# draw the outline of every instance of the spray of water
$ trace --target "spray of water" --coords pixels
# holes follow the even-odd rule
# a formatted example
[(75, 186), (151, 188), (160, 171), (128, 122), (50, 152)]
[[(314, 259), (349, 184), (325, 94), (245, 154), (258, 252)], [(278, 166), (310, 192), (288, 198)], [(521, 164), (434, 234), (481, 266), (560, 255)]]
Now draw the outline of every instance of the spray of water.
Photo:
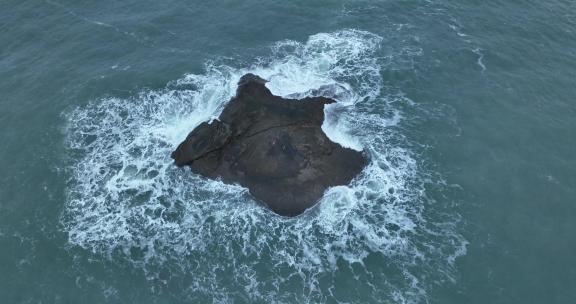
[[(110, 98), (96, 101), (68, 113), (67, 142), (72, 155), (67, 205), (62, 215), (62, 225), (69, 235), (70, 244), (90, 251), (103, 258), (120, 258), (143, 270), (151, 282), (163, 281), (166, 285), (175, 280), (186, 286), (181, 295), (198, 301), (232, 302), (236, 299), (269, 302), (317, 302), (331, 298), (351, 302), (355, 299), (418, 302), (426, 296), (426, 285), (411, 269), (418, 267), (434, 272), (450, 273), (450, 252), (460, 248), (461, 240), (450, 225), (440, 229), (423, 215), (427, 200), (415, 155), (400, 144), (403, 138), (396, 127), (402, 120), (402, 113), (392, 105), (403, 97), (381, 96), (381, 66), (375, 55), (382, 41), (381, 37), (364, 31), (347, 30), (313, 35), (306, 42), (282, 41), (272, 46), (268, 57), (257, 59), (252, 67), (242, 68), (212, 62), (207, 64), (205, 73), (186, 76), (169, 84), (164, 90), (143, 92), (129, 99)], [(322, 128), (331, 139), (347, 147), (367, 151), (372, 161), (351, 185), (329, 188), (318, 206), (294, 219), (281, 218), (254, 202), (244, 188), (202, 178), (172, 165), (169, 154), (197, 124), (217, 117), (228, 100), (234, 95), (238, 79), (248, 71), (268, 80), (267, 86), (274, 94), (286, 97), (329, 96), (339, 102), (326, 108), (326, 120)], [(441, 246), (428, 246), (428, 241), (440, 233), (449, 240)], [(447, 262), (426, 266), (427, 261), (440, 258)], [(159, 273), (170, 273), (168, 280)], [(355, 292), (341, 292), (344, 287)]]

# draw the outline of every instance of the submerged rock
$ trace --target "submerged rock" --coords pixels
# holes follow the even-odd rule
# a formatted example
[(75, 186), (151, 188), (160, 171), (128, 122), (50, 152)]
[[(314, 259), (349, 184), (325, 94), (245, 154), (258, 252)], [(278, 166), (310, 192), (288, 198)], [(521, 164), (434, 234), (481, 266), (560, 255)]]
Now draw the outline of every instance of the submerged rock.
[(227, 105), (217, 120), (202, 123), (192, 131), (171, 155), (177, 166), (190, 166), (193, 172), (212, 179), (220, 178), (227, 183), (236, 183), (248, 188), (251, 195), (272, 209), (275, 213), (286, 216), (296, 216), (315, 204), (322, 196), (328, 187), (347, 184), (360, 173), (367, 161), (361, 152), (343, 147), (331, 141), (321, 129), (324, 118), (324, 105), (336, 102), (331, 99), (323, 97), (305, 98), (300, 100), (283, 98), (273, 95), (265, 86), (266, 81), (253, 74), (247, 74), (240, 79), (236, 95)]

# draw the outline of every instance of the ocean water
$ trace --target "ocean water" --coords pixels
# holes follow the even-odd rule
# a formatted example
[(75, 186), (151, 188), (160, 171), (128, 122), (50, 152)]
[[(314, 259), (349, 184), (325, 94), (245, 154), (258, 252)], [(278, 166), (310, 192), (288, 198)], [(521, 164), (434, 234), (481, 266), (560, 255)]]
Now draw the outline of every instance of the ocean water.
[[(25, 1), (1, 0), (0, 11), (0, 303), (576, 303), (576, 3), (572, 1), (359, 1)], [(245, 188), (205, 179), (172, 164), (169, 154), (198, 123), (215, 119), (235, 92), (238, 79), (250, 71), (270, 81), (266, 85), (274, 94), (286, 97), (327, 96), (338, 101), (326, 108), (323, 129), (333, 141), (368, 154), (371, 162), (350, 185), (330, 188), (316, 207), (293, 219), (280, 218), (253, 201)]]

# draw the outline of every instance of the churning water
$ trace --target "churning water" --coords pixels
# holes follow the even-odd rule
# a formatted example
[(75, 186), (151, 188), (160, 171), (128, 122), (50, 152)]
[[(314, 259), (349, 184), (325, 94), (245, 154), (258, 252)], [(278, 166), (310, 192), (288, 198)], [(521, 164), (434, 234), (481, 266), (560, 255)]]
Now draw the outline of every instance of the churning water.
[[(239, 293), (251, 301), (276, 302), (320, 301), (337, 292), (329, 282), (351, 275), (347, 284), (362, 287), (366, 297), (376, 300), (388, 298), (411, 302), (426, 296), (424, 280), (410, 270), (415, 267), (429, 269), (421, 275), (443, 278), (450, 276), (454, 257), (465, 253), (465, 242), (450, 222), (439, 222), (429, 219), (424, 209), (429, 203), (422, 186), (430, 174), (419, 168), (415, 154), (403, 144), (402, 132), (396, 127), (403, 119), (397, 104), (411, 102), (402, 96), (380, 94), (382, 83), (379, 60), (374, 55), (383, 40), (377, 35), (355, 29), (338, 32), (314, 34), (304, 43), (287, 40), (272, 44), (269, 56), (255, 59), (250, 68), (215, 62), (207, 63), (205, 74), (191, 74), (170, 83), (163, 90), (145, 91), (126, 99), (109, 98), (95, 101), (68, 114), (67, 143), (76, 157), (71, 161), (68, 200), (62, 219), (71, 243), (110, 258), (122, 258), (145, 270), (150, 280), (162, 280), (158, 269), (166, 270), (170, 278), (190, 274), (185, 280), (191, 298), (231, 300)], [(302, 216), (292, 219), (278, 217), (252, 200), (245, 188), (205, 179), (173, 165), (169, 155), (195, 126), (216, 117), (235, 92), (239, 77), (250, 72), (269, 80), (267, 87), (276, 95), (299, 98), (312, 95), (322, 95), (336, 99), (338, 103), (326, 109), (327, 117), (323, 128), (330, 138), (344, 146), (366, 150), (371, 160), (361, 175), (348, 186), (333, 187), (327, 191), (320, 204)], [(295, 288), (305, 291), (300, 294), (288, 291)], [(385, 265), (387, 271), (372, 271)]]

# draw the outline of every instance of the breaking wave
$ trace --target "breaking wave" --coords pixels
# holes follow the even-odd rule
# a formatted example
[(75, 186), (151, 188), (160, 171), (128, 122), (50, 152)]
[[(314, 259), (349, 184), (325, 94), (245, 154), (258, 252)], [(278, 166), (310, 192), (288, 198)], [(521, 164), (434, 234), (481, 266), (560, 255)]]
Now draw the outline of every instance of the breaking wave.
[[(170, 83), (163, 90), (145, 91), (129, 99), (110, 98), (98, 100), (65, 114), (68, 122), (66, 133), (71, 159), (69, 166), (68, 199), (61, 220), (71, 245), (90, 251), (103, 259), (120, 259), (143, 271), (156, 291), (179, 285), (179, 297), (200, 302), (316, 302), (329, 300), (346, 302), (387, 301), (410, 303), (423, 301), (431, 283), (451, 278), (453, 258), (465, 253), (465, 242), (455, 229), (454, 223), (433, 221), (425, 210), (431, 206), (424, 187), (430, 174), (424, 172), (401, 132), (402, 113), (395, 104), (408, 102), (399, 94), (382, 94), (381, 64), (376, 55), (383, 38), (358, 29), (312, 35), (306, 42), (282, 41), (270, 47), (270, 56), (253, 60), (253, 66), (241, 69), (231, 64), (208, 63), (204, 74), (191, 74)], [(234, 95), (238, 79), (248, 71), (268, 80), (267, 87), (276, 95), (297, 98), (322, 95), (334, 98), (339, 102), (328, 107), (323, 128), (331, 139), (347, 147), (366, 150), (372, 161), (349, 186), (333, 187), (326, 192), (321, 203), (297, 218), (287, 219), (275, 215), (252, 200), (244, 188), (198, 177), (187, 170), (174, 167), (169, 155), (194, 127), (200, 123), (217, 117), (228, 100)]]

